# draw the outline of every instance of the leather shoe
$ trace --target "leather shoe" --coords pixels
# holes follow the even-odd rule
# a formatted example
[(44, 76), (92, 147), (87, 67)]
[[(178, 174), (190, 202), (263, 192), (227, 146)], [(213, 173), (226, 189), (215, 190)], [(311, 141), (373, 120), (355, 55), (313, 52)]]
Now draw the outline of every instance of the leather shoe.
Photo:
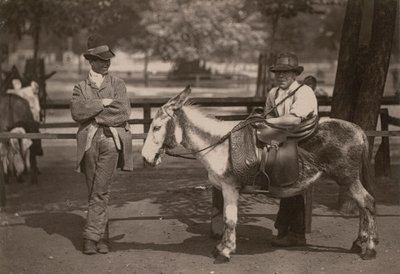
[(92, 240), (88, 239), (84, 239), (83, 252), (84, 254), (89, 255), (96, 254), (97, 252), (96, 246), (96, 242)]
[(281, 238), (277, 238), (277, 239), (272, 241), (271, 244), (272, 246), (279, 247), (288, 247), (301, 246), (305, 246), (306, 244), (306, 239), (304, 234), (300, 234), (291, 232), (290, 231), (287, 235)]
[(102, 254), (107, 254), (109, 251), (108, 241), (107, 241), (104, 239), (100, 239), (98, 243), (97, 244), (97, 251)]
[(277, 239), (281, 239), (288, 235), (289, 231), (290, 230), (286, 227), (281, 227), (283, 228), (278, 228)]

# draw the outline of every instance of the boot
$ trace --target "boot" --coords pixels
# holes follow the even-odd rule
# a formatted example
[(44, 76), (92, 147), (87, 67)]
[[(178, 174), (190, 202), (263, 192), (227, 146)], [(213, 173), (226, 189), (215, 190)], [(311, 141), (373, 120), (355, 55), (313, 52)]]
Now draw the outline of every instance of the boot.
[(272, 246), (279, 247), (288, 247), (301, 246), (305, 246), (306, 244), (306, 239), (304, 234), (289, 232), (287, 235), (281, 238), (278, 237), (277, 239), (272, 241), (271, 244)]
[(96, 248), (97, 246), (97, 251), (102, 254), (107, 254), (109, 251), (108, 240), (104, 239), (100, 239), (99, 242), (98, 241)]
[(88, 239), (84, 239), (83, 252), (84, 254), (89, 255), (95, 254), (97, 253), (96, 242), (92, 240)]
[(288, 235), (289, 231), (288, 227), (282, 226), (283, 227), (278, 227), (277, 230), (278, 231), (277, 235), (277, 239), (281, 239)]
[(97, 251), (102, 254), (107, 254), (109, 251), (109, 223), (107, 222), (104, 233), (100, 239), (96, 246), (97, 246)]

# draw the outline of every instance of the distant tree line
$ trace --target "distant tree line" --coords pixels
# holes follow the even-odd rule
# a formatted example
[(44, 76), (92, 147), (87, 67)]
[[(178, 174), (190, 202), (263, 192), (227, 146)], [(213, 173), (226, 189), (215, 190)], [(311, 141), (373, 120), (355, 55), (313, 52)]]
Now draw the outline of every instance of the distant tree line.
[[(34, 42), (33, 57), (36, 63), (40, 52), (61, 52), (67, 48), (67, 37), (72, 37), (72, 50), (79, 55), (84, 51), (88, 33), (99, 32), (114, 45), (133, 52), (143, 52), (147, 59), (155, 57), (174, 62), (178, 65), (185, 61), (202, 60), (202, 63), (209, 61), (250, 62), (257, 61), (259, 54), (278, 48), (286, 48), (305, 55), (309, 52), (308, 56), (315, 56), (316, 49), (328, 59), (334, 59), (340, 37), (340, 28), (342, 17), (337, 15), (337, 10), (343, 10), (343, 5), (330, 5), (314, 3), (304, 0), (289, 1), (273, 0), (268, 1), (258, 0), (153, 0), (147, 1), (133, 0), (0, 0), (0, 49), (0, 62), (4, 61), (7, 55), (7, 44), (15, 41), (25, 35), (31, 36)], [(296, 16), (303, 13), (313, 18)], [(279, 20), (280, 17), (291, 19), (286, 21)]]

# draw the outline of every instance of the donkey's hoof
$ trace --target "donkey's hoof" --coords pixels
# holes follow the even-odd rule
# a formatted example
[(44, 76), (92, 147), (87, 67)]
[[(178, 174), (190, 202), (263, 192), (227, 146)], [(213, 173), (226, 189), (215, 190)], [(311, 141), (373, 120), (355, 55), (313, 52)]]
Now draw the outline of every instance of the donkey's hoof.
[(362, 254), (360, 253), (362, 253), (362, 249), (361, 245), (357, 242), (355, 242), (357, 241), (353, 242), (352, 247), (350, 249), (350, 253)]
[(376, 250), (370, 249), (366, 249), (364, 253), (360, 255), (363, 260), (368, 260), (375, 259), (377, 254)]
[(217, 248), (216, 248), (211, 252), (211, 256), (214, 258), (217, 258), (220, 253), (219, 252)]
[(214, 262), (214, 264), (220, 264), (227, 263), (231, 260), (229, 258), (224, 256), (220, 254), (218, 254), (215, 259)]

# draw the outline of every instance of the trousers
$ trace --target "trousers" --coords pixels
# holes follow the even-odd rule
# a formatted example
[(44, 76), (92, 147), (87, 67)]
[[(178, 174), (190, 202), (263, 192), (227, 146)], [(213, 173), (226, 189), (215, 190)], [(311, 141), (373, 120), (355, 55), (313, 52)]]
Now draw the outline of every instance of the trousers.
[(303, 195), (300, 194), (295, 196), (286, 198), (282, 198), (280, 201), (279, 209), (275, 223), (275, 227), (279, 230), (285, 230), (293, 232), (299, 234), (305, 234), (305, 204)]
[(111, 185), (113, 181), (118, 161), (119, 154), (112, 137), (106, 137), (102, 129), (99, 129), (96, 133), (92, 141), (91, 147), (85, 153), (83, 160), (83, 169), (88, 190), (88, 209), (86, 222), (83, 233), (83, 237), (97, 242), (102, 238), (104, 238), (108, 221), (108, 204), (110, 196)]

